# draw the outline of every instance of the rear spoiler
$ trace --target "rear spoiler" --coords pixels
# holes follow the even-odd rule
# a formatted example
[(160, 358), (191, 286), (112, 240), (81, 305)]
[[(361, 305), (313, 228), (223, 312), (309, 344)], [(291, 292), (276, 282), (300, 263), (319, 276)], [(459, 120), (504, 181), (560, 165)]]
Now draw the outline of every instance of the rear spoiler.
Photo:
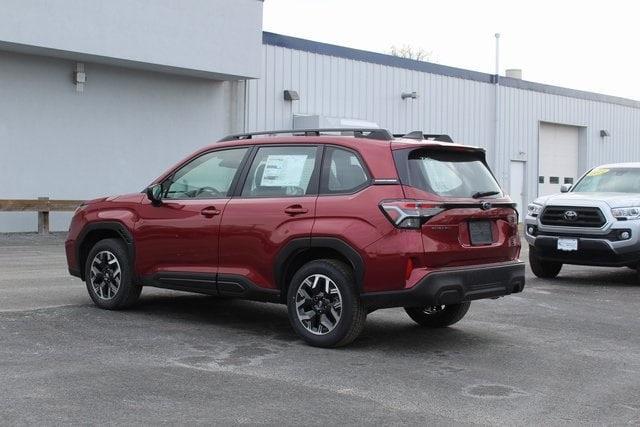
[(445, 134), (426, 134), (421, 131), (413, 131), (406, 134), (394, 134), (393, 136), (397, 138), (403, 138), (419, 140), (426, 140), (443, 142), (452, 143), (454, 142), (450, 136)]

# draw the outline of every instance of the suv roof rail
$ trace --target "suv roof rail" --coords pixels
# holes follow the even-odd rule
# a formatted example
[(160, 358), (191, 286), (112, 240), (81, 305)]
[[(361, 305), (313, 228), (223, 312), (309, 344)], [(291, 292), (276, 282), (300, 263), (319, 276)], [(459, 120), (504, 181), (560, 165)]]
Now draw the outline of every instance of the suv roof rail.
[(251, 139), (255, 136), (268, 135), (288, 134), (310, 136), (319, 136), (323, 133), (330, 132), (352, 133), (354, 137), (389, 141), (393, 139), (393, 135), (386, 129), (374, 128), (320, 128), (316, 129), (301, 129), (279, 130), (244, 133), (234, 134), (226, 136), (219, 140), (219, 142), (238, 140)]
[(430, 140), (435, 141), (452, 143), (454, 142), (450, 136), (445, 134), (426, 134), (421, 131), (413, 131), (406, 134), (394, 134), (393, 137), (421, 140)]

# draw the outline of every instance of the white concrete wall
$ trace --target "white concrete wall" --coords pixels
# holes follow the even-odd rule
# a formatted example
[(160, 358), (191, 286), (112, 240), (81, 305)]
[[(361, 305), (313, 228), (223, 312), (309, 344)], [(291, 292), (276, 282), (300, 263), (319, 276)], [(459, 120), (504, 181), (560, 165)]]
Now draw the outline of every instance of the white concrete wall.
[[(85, 64), (88, 81), (82, 93), (77, 92), (70, 78), (74, 63), (70, 61), (0, 51), (0, 199), (49, 197), (63, 199), (87, 199), (107, 195), (139, 191), (168, 167), (192, 151), (242, 127), (243, 82), (223, 82), (94, 64)], [(0, 213), (0, 231), (36, 231), (36, 213)], [(69, 215), (53, 213), (52, 230), (67, 229)]]
[(0, 49), (55, 56), (98, 63), (105, 63), (132, 67), (170, 71), (191, 75), (222, 79), (259, 78), (262, 37), (262, 0), (3, 0), (0, 4)]

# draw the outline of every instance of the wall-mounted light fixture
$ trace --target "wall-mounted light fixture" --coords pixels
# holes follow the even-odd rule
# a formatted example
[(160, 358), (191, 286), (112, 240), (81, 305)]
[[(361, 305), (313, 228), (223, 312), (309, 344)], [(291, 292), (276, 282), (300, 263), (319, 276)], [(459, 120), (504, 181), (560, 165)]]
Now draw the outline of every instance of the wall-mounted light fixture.
[(610, 134), (607, 130), (603, 129), (601, 130), (600, 131), (600, 137), (604, 138), (605, 137), (609, 137), (610, 135)]
[(417, 92), (413, 91), (414, 92), (404, 92), (401, 94), (401, 98), (404, 100), (408, 98), (413, 99), (417, 99), (418, 97), (418, 96)]
[(84, 86), (87, 80), (84, 65), (83, 63), (76, 63), (76, 68), (72, 75), (72, 80), (76, 87), (76, 92), (83, 92)]
[(300, 99), (299, 96), (298, 92), (294, 90), (284, 90), (284, 100), (289, 101), (295, 101)]

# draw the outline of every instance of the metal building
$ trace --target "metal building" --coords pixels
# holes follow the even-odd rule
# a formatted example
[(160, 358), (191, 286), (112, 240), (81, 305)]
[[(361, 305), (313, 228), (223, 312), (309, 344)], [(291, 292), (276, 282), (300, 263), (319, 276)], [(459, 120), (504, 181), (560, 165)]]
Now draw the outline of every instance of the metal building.
[[(640, 102), (482, 73), (262, 32), (262, 0), (111, 0), (5, 0), (0, 18), (0, 183), (0, 199), (48, 197), (60, 199), (84, 199), (139, 190), (170, 165), (197, 148), (232, 132), (309, 126), (381, 126), (398, 133), (415, 130), (450, 134), (456, 141), (485, 147), (496, 176), (521, 206), (538, 195), (558, 191), (561, 183), (570, 182), (591, 166), (606, 162), (640, 160)], [(0, 213), (0, 231), (33, 231), (37, 227), (34, 213)], [(60, 213), (52, 218), (52, 229), (66, 229), (70, 215)]]
[[(640, 102), (626, 99), (542, 84), (501, 76), (497, 79), (494, 75), (305, 40), (269, 33), (263, 33), (262, 79), (249, 81), (246, 113), (248, 129), (292, 128), (296, 115), (319, 116), (316, 122), (328, 124), (370, 122), (398, 133), (421, 129), (427, 133), (447, 133), (457, 142), (486, 147), (493, 172), (521, 207), (539, 195), (559, 192), (560, 184), (572, 182), (590, 167), (607, 162), (640, 160)], [(283, 98), (283, 90), (296, 90), (300, 100), (288, 101)]]

